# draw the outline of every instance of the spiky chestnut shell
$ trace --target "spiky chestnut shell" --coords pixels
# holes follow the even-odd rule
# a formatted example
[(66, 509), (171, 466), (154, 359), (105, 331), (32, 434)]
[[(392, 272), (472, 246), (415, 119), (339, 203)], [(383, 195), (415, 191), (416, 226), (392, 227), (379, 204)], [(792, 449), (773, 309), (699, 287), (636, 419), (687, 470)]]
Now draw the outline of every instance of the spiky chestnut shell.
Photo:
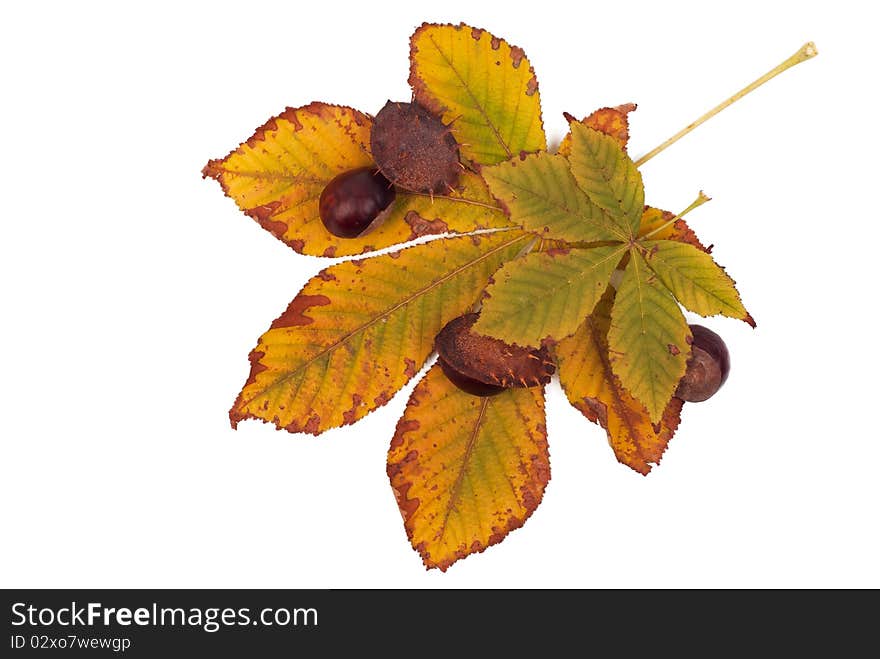
[(378, 168), (394, 184), (409, 191), (434, 194), (447, 193), (457, 185), (461, 169), (458, 145), (448, 126), (444, 125), (438, 118), (418, 104), (388, 101), (375, 117), (371, 130), (371, 151)]
[(728, 349), (719, 335), (703, 326), (694, 324), (689, 326), (693, 337), (691, 346), (692, 353), (687, 365), (687, 369), (677, 388), (675, 396), (689, 402), (702, 402), (714, 395), (726, 381), (730, 368), (730, 361)]
[(526, 348), (506, 343), (498, 339), (473, 333), (471, 329), (480, 314), (470, 313), (455, 318), (444, 326), (434, 339), (440, 365), (447, 377), (462, 390), (477, 396), (493, 395), (511, 387), (527, 387), (543, 385), (549, 382), (555, 369), (547, 349)]
[(395, 199), (396, 193), (394, 187), (376, 168), (364, 167), (341, 173), (331, 180), (322, 191), (319, 201), (319, 215), (326, 229), (333, 235), (343, 238), (353, 238), (364, 234), (379, 224), (384, 217), (383, 213)]

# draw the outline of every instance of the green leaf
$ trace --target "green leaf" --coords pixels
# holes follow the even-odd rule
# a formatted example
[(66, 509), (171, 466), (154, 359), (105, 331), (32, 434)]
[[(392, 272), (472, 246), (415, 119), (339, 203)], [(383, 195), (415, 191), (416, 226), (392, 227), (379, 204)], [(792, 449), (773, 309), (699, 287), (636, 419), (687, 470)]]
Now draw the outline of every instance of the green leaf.
[(626, 251), (627, 246), (616, 245), (587, 249), (579, 249), (568, 252), (549, 252), (531, 253), (521, 258), (506, 263), (493, 277), (494, 283), (487, 287), (488, 298), (484, 300), (480, 317), (474, 327), (474, 331), (520, 345), (540, 345), (542, 339), (549, 337), (557, 341), (572, 334), (591, 312), (607, 287), (612, 273)]
[(679, 306), (666, 289), (659, 283), (639, 253), (633, 250), (630, 262), (620, 284), (612, 311), (608, 340), (612, 369), (626, 389), (646, 407), (654, 424), (659, 422), (685, 370), (690, 351), (690, 331)]
[(571, 126), (572, 143), (569, 158), (573, 175), (581, 189), (585, 191), (593, 203), (605, 210), (620, 223), (630, 237), (637, 234), (644, 206), (644, 188), (640, 172), (615, 138), (575, 121)]
[(505, 208), (514, 223), (523, 226), (526, 230), (538, 233), (544, 238), (572, 242), (622, 241), (628, 238), (626, 232), (611, 219), (607, 213), (597, 206), (578, 188), (570, 170), (568, 162), (564, 157), (543, 152), (482, 169), (482, 173), (492, 193)]
[(743, 320), (754, 326), (754, 322), (742, 303), (734, 282), (712, 258), (709, 254), (685, 243), (667, 240), (643, 241), (643, 245), (647, 250), (645, 257), (648, 265), (656, 274), (660, 280), (687, 309), (702, 316), (722, 315)]

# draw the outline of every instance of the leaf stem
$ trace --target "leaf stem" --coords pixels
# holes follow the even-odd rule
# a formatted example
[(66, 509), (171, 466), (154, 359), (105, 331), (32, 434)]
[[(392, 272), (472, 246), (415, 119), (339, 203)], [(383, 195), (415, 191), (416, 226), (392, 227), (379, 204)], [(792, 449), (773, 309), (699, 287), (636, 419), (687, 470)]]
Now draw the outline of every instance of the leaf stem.
[(645, 240), (667, 228), (696, 208), (711, 200), (705, 193), (701, 190), (695, 200), (685, 209), (678, 214), (673, 216), (670, 220), (641, 237), (638, 240)]
[(634, 162), (639, 167), (703, 123), (746, 95), (786, 70), (817, 55), (818, 51), (813, 42), (807, 42), (796, 53), (748, 85), (732, 96), (715, 107), (655, 148)]

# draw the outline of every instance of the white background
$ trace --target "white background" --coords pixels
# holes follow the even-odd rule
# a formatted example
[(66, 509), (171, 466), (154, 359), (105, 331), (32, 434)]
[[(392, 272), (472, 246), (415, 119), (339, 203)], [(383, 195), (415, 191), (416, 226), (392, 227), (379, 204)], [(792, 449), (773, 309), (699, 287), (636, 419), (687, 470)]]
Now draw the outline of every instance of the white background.
[[(877, 22), (862, 3), (741, 3), (717, 10), (712, 3), (468, 2), (394, 8), (387, 4), (334, 2), (12, 3), (3, 12), (0, 43), (0, 182), (2, 320), (0, 324), (0, 437), (0, 587), (880, 587), (878, 514), (877, 287)], [(690, 405), (662, 463), (647, 479), (616, 463), (602, 431), (570, 408), (554, 382), (547, 403), (553, 478), (534, 517), (499, 545), (448, 570), (427, 572), (407, 541), (385, 473), (386, 447), (413, 384), (359, 424), (315, 438), (291, 435), (253, 421), (232, 432), (226, 414), (248, 371), (247, 352), (307, 279), (327, 262), (297, 255), (242, 214), (200, 170), (208, 159), (223, 156), (273, 114), (315, 100), (348, 104), (374, 114), (387, 99), (408, 99), (408, 36), (423, 21), (468, 21), (523, 47), (538, 74), (546, 131), (556, 141), (564, 129), (563, 110), (583, 116), (597, 107), (635, 101), (630, 152), (637, 157), (812, 39), (821, 56), (785, 73), (643, 167), (649, 203), (673, 210), (684, 208), (702, 188), (715, 199), (688, 219), (736, 281), (759, 328), (723, 318), (704, 321), (728, 341), (734, 367), (726, 387), (707, 404)]]

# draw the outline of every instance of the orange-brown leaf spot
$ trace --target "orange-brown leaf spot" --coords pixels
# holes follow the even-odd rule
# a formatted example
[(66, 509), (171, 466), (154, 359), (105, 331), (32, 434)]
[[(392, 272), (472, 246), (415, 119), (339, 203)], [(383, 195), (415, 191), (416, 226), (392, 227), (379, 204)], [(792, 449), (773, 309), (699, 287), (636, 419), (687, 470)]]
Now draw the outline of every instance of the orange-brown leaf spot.
[(446, 233), (448, 230), (448, 225), (440, 217), (433, 220), (428, 220), (422, 217), (415, 211), (408, 211), (403, 220), (411, 227), (411, 233), (409, 239), (412, 240), (425, 235), (434, 235)]
[[(305, 311), (314, 306), (324, 306), (328, 305), (332, 302), (327, 296), (321, 295), (310, 295), (300, 294), (290, 303), (284, 313), (273, 322), (270, 328), (273, 329), (306, 325), (311, 324), (314, 320), (310, 317), (305, 315)], [(327, 281), (326, 274), (320, 278)]]

